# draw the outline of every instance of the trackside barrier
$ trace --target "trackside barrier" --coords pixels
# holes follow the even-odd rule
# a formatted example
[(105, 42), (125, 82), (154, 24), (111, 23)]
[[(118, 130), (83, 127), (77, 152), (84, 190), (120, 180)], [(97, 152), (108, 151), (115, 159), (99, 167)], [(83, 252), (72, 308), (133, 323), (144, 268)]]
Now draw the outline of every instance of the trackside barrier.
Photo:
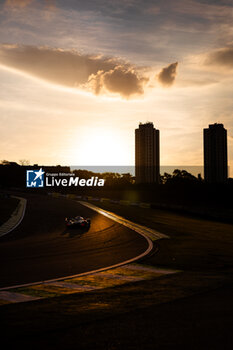
[(120, 201), (118, 200), (110, 199), (110, 203), (115, 204), (119, 204)]
[(138, 205), (142, 208), (151, 208), (151, 204), (149, 203), (145, 203), (143, 202)]
[(78, 197), (74, 194), (67, 194), (66, 197), (70, 199), (75, 199)]
[(102, 198), (101, 197), (100, 202), (110, 202), (110, 199), (108, 198)]
[(130, 205), (130, 201), (126, 200), (120, 200), (119, 203), (121, 205)]
[(56, 192), (52, 193), (51, 192), (51, 196), (57, 198), (61, 196), (61, 194), (59, 193), (54, 193)]
[(66, 198), (79, 200), (88, 201), (98, 201), (107, 203), (118, 204), (126, 206), (137, 206), (143, 208), (152, 208), (152, 204), (151, 203), (141, 202), (132, 202), (128, 200), (116, 200), (108, 198), (100, 198), (89, 196), (82, 196), (73, 194), (69, 194), (65, 195), (58, 193), (48, 193), (48, 195), (50, 195), (54, 197), (60, 197), (65, 196)]

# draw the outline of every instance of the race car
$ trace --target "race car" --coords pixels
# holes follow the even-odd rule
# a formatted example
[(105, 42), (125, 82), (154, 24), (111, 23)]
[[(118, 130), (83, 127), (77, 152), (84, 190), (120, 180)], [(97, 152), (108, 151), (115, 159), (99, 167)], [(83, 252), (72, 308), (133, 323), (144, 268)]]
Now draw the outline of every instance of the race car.
[(86, 219), (80, 216), (77, 216), (73, 218), (66, 218), (65, 221), (67, 227), (72, 228), (89, 228), (91, 223), (91, 220), (88, 218), (86, 218)]

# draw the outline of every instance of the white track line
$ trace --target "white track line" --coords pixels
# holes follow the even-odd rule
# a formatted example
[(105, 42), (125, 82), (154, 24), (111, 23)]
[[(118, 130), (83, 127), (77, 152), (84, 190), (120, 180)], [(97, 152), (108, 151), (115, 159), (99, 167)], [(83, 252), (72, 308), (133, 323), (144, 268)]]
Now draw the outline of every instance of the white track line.
[[(20, 224), (24, 217), (25, 213), (27, 200), (24, 198), (13, 196), (11, 196), (20, 200), (20, 201), (17, 207), (9, 220), (1, 226), (0, 227), (0, 237), (1, 237), (11, 232), (12, 231)], [(16, 212), (17, 212), (17, 214), (13, 214)]]
[(75, 278), (89, 275), (115, 268), (128, 264), (140, 259), (150, 253), (153, 248), (153, 244), (151, 240), (144, 236), (146, 239), (148, 243), (148, 247), (146, 251), (138, 256), (120, 263), (106, 267), (82, 273), (53, 279), (24, 284), (7, 287), (0, 288), (0, 291), (7, 290), (24, 287), (27, 287), (40, 284), (46, 284), (59, 281), (63, 281), (63, 280)]
[(77, 201), (81, 204), (115, 221), (123, 225), (128, 227), (133, 230), (142, 235), (145, 237), (155, 240), (165, 238), (169, 238), (168, 236), (152, 229), (142, 225), (138, 224), (137, 224), (118, 215), (111, 212), (105, 210), (90, 203), (82, 201)]
[(42, 281), (40, 281), (7, 287), (0, 288), (0, 291), (8, 290), (17, 288), (33, 286), (33, 285), (44, 284), (61, 281), (68, 279), (80, 277), (89, 275), (115, 268), (132, 263), (146, 256), (152, 251), (153, 247), (153, 243), (149, 237), (153, 232), (153, 239), (168, 238), (169, 237), (156, 231), (154, 231), (143, 226), (134, 223), (121, 217), (114, 214), (106, 211), (89, 203), (83, 202), (84, 201), (79, 201), (80, 204), (85, 206), (97, 212), (110, 218), (110, 219), (118, 222), (125, 226), (126, 226), (135, 231), (145, 238), (147, 240), (148, 246), (145, 252), (135, 257), (117, 264), (83, 273), (53, 279)]

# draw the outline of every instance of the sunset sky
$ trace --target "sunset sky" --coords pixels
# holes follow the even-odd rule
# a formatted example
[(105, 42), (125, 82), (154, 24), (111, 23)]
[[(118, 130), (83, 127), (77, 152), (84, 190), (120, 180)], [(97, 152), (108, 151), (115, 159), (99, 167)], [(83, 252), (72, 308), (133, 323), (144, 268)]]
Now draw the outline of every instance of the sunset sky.
[(233, 0), (85, 0), (8, 0), (0, 2), (0, 18), (1, 22), (0, 41), (0, 160), (6, 159), (17, 162), (21, 159), (29, 159), (31, 164), (94, 165), (134, 165), (134, 131), (140, 122), (151, 121), (160, 131), (161, 165), (203, 165), (203, 128), (215, 122), (223, 123), (228, 132), (228, 154), (229, 166), (233, 168)]

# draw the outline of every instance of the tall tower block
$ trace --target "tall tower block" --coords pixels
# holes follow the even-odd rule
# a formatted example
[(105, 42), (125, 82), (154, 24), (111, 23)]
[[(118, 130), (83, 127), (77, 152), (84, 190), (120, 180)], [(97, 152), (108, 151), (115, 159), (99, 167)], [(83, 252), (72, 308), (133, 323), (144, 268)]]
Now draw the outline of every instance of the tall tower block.
[(140, 123), (139, 128), (135, 130), (135, 167), (136, 183), (159, 183), (160, 171), (160, 161), (159, 138), (159, 130), (156, 130), (151, 122), (149, 122), (144, 124)]
[(209, 125), (209, 128), (204, 129), (204, 175), (205, 181), (210, 183), (225, 182), (228, 176), (227, 155), (227, 131), (222, 124), (216, 124)]

